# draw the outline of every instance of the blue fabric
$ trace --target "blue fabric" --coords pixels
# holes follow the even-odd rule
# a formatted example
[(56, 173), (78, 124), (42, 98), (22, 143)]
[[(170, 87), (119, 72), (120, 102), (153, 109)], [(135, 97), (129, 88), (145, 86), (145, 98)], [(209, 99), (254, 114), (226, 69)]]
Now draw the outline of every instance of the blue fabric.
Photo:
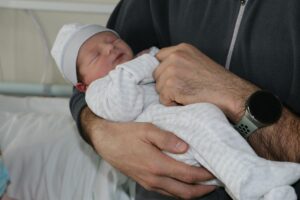
[(9, 181), (9, 177), (8, 172), (1, 158), (0, 159), (0, 197), (3, 196), (3, 195), (5, 191)]

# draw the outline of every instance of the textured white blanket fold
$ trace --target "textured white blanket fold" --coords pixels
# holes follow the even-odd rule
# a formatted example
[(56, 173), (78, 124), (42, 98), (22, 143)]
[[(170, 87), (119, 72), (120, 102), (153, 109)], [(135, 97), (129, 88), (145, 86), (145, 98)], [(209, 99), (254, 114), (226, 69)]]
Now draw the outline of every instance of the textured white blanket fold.
[(180, 155), (168, 154), (178, 160), (185, 162), (189, 164), (198, 166), (202, 165), (213, 173), (224, 185), (226, 190), (233, 199), (250, 200), (264, 199), (269, 200), (280, 200), (284, 199), (295, 200), (297, 199), (294, 189), (289, 185), (297, 181), (300, 177), (300, 165), (295, 163), (269, 161), (259, 157), (255, 153), (245, 140), (233, 129), (220, 109), (213, 105), (206, 103), (191, 104), (187, 106), (165, 107), (159, 103), (159, 98), (155, 90), (152, 74), (159, 62), (154, 57), (148, 54), (145, 54), (137, 58), (124, 64), (120, 65), (107, 76), (93, 82), (89, 87), (86, 93), (86, 100), (89, 106), (94, 113), (106, 119), (116, 121), (128, 121), (151, 122), (161, 128), (167, 130), (171, 131), (191, 145), (187, 153)]

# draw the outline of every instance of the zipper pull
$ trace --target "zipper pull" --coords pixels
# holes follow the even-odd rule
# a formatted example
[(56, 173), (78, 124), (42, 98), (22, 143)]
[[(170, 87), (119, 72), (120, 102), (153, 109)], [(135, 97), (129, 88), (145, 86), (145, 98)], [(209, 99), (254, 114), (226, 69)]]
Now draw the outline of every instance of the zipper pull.
[(246, 1), (247, 0), (240, 0), (241, 4), (241, 5), (245, 5)]

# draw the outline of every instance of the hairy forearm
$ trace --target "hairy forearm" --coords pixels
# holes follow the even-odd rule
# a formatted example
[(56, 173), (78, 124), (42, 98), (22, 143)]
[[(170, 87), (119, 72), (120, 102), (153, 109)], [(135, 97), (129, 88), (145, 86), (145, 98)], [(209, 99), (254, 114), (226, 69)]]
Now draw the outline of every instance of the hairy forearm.
[(295, 115), (286, 109), (284, 109), (282, 116), (278, 122), (272, 126), (260, 129), (254, 134), (250, 135), (249, 141), (252, 146), (257, 153), (261, 156), (272, 160), (287, 161), (297, 162), (300, 163), (300, 119)]
[[(249, 143), (259, 156), (272, 160), (283, 161), (300, 162), (300, 117), (294, 114), (286, 108), (284, 108), (282, 114), (281, 118), (273, 125), (258, 129), (258, 130), (247, 139)], [(254, 85), (235, 76), (232, 76), (230, 79), (239, 84), (235, 84), (240, 88), (234, 88), (234, 90), (227, 89), (226, 91), (234, 97), (231, 101), (227, 114), (223, 108), (223, 110), (229, 119), (234, 123), (240, 121), (245, 112), (245, 103), (251, 94), (260, 89)], [(236, 94), (232, 91), (239, 91)]]
[[(300, 117), (294, 114), (286, 108), (284, 108), (282, 114), (281, 118), (273, 125), (258, 129), (257, 131), (248, 138), (248, 141), (253, 148), (259, 156), (272, 160), (283, 161), (300, 162)], [(235, 98), (232, 102), (230, 112), (226, 114), (233, 123), (240, 121), (245, 112), (245, 103), (251, 94), (260, 89), (254, 85), (239, 78), (233, 76), (231, 79), (234, 79), (239, 87), (234, 90), (239, 91), (237, 95), (231, 92)], [(230, 91), (229, 89), (225, 91)]]

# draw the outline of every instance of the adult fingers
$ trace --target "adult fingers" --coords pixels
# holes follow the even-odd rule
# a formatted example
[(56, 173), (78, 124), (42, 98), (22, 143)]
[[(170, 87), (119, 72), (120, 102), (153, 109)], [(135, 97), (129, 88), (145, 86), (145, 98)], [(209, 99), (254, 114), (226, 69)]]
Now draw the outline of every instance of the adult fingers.
[(159, 99), (160, 103), (166, 106), (175, 106), (179, 105), (179, 104), (170, 98), (168, 98), (170, 97), (162, 94), (160, 94)]
[(189, 52), (191, 55), (195, 49), (196, 48), (191, 45), (186, 43), (180, 43), (180, 44), (173, 46), (163, 48), (156, 54), (156, 58), (160, 61), (162, 61), (169, 57), (170, 55), (175, 54), (178, 52)]
[[(210, 192), (216, 188), (214, 186), (202, 185), (197, 185), (197, 183), (212, 179), (212, 175), (203, 168), (198, 168), (190, 166), (175, 160), (169, 157), (161, 152), (158, 153), (161, 153), (152, 160), (150, 168), (151, 175), (142, 181), (139, 182), (148, 190), (160, 192), (160, 193), (177, 197), (188, 199), (194, 197), (201, 196)], [(172, 168), (170, 173), (168, 171)], [(171, 174), (171, 176), (167, 175)]]
[(172, 75), (175, 71), (176, 72), (178, 65), (181, 61), (180, 62), (181, 56), (181, 52), (176, 49), (178, 48), (174, 47), (168, 47), (171, 49), (164, 49), (160, 51), (162, 51), (162, 55), (159, 54), (159, 52), (156, 56), (160, 62), (159, 66), (154, 70), (153, 75), (154, 79), (156, 80), (160, 79), (161, 75), (165, 73), (167, 69), (168, 71), (167, 75), (168, 74)]
[(179, 49), (177, 44), (176, 46), (172, 46), (163, 48), (159, 50), (160, 51), (156, 54), (156, 58), (160, 61), (162, 61), (166, 58), (171, 54), (175, 52)]
[[(182, 181), (188, 183), (192, 183), (209, 180), (213, 178), (212, 174), (205, 169), (188, 165), (184, 163), (177, 161), (170, 157), (160, 152), (159, 151), (160, 155), (158, 156), (162, 159), (156, 159), (156, 161), (168, 163), (167, 165), (161, 165), (161, 168), (159, 170), (162, 175), (166, 175)], [(160, 150), (172, 153), (182, 153), (186, 152), (188, 148), (188, 144), (172, 133), (167, 131), (162, 130), (152, 125), (152, 130), (147, 132), (146, 139), (149, 143), (151, 143), (160, 149)], [(165, 164), (163, 163), (157, 163), (160, 164)]]
[(156, 127), (147, 133), (147, 140), (151, 143), (156, 146), (161, 150), (166, 151), (172, 153), (181, 153), (185, 152), (188, 148), (188, 145), (181, 139), (172, 133), (167, 131), (162, 130)]
[(181, 162), (174, 160), (173, 160), (172, 164), (166, 172), (166, 176), (172, 177), (183, 182), (188, 183), (196, 183), (210, 180), (214, 178), (214, 176), (206, 169), (202, 167), (191, 166)]

